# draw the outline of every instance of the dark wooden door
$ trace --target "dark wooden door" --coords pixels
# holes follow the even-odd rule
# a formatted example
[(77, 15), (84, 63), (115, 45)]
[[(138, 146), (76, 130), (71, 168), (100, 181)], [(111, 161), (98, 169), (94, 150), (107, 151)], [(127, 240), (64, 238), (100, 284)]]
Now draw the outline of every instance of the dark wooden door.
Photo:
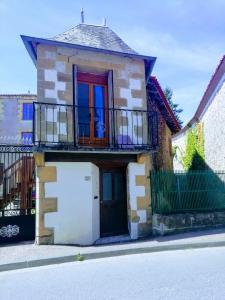
[(109, 236), (127, 233), (128, 230), (127, 225), (127, 206), (126, 183), (126, 169), (122, 168), (103, 168), (100, 172), (101, 193), (100, 206), (100, 226), (101, 236)]

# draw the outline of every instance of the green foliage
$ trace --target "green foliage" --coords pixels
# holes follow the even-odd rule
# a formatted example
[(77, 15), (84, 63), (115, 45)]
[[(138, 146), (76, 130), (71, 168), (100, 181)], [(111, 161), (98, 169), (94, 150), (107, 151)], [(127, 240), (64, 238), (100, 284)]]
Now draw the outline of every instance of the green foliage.
[(194, 128), (190, 128), (187, 135), (186, 147), (185, 152), (183, 158), (183, 164), (185, 169), (188, 170), (205, 170), (206, 168), (205, 160), (204, 145), (203, 128), (201, 124), (197, 124)]
[(173, 94), (172, 90), (168, 87), (167, 86), (164, 90), (164, 93), (167, 100), (173, 112), (177, 119), (179, 124), (182, 125), (183, 123), (183, 122), (180, 118), (180, 113), (184, 110), (180, 108), (179, 109), (179, 104), (174, 103), (172, 99), (173, 95)]
[(84, 260), (84, 256), (83, 256), (79, 253), (77, 254), (75, 259), (77, 260), (75, 261), (83, 261)]

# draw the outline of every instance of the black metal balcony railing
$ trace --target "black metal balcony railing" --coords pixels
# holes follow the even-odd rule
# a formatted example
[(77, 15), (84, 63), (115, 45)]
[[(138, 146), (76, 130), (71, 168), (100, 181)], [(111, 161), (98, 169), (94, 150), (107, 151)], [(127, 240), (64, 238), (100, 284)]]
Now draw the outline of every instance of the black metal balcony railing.
[(94, 107), (85, 107), (69, 105), (44, 103), (34, 103), (33, 137), (35, 145), (49, 147), (62, 147), (89, 148), (94, 149), (96, 148), (130, 150), (154, 150), (158, 145), (158, 121), (156, 112), (140, 110), (117, 109)]

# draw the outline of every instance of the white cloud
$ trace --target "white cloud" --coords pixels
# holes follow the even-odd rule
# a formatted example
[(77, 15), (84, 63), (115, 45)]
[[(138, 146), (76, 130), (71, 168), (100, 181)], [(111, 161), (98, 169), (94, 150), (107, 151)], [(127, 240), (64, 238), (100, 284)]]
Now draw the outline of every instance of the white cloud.
[(137, 29), (125, 35), (125, 39), (130, 46), (139, 52), (139, 53), (157, 57), (156, 64), (152, 73), (157, 76), (163, 88), (169, 86), (173, 91), (173, 96), (174, 102), (180, 104), (180, 107), (184, 109), (183, 113), (181, 114), (184, 124), (192, 118), (194, 114), (211, 77), (224, 52), (223, 41), (212, 42), (209, 36), (207, 40), (200, 41), (195, 38), (191, 39), (190, 36), (186, 38), (177, 36), (161, 31), (156, 32), (142, 28)]
[(146, 31), (145, 29), (140, 29), (137, 31), (132, 32), (130, 36), (128, 34), (127, 39), (132, 46), (140, 53), (155, 56), (163, 63), (171, 65), (171, 68), (181, 67), (184, 69), (191, 70), (197, 72), (208, 72), (211, 66), (215, 66), (215, 64), (222, 55), (224, 49), (223, 49), (222, 45), (215, 45), (205, 44), (198, 42), (190, 44), (186, 43), (185, 44), (177, 39), (171, 35), (167, 33)]

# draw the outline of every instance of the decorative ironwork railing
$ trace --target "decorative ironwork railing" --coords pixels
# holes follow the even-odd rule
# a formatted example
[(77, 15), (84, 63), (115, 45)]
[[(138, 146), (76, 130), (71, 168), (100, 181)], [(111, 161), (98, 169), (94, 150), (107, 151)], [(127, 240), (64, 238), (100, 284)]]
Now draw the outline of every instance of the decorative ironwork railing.
[(95, 149), (96, 148), (109, 149), (134, 150), (153, 150), (157, 148), (158, 144), (158, 124), (157, 113), (151, 111), (110, 108), (90, 107), (56, 104), (43, 103), (34, 103), (33, 137), (35, 145), (42, 146), (78, 147)]
[(32, 150), (32, 146), (20, 145), (0, 145), (0, 217), (12, 216), (27, 215), (31, 214), (35, 212), (35, 174), (34, 160)]

